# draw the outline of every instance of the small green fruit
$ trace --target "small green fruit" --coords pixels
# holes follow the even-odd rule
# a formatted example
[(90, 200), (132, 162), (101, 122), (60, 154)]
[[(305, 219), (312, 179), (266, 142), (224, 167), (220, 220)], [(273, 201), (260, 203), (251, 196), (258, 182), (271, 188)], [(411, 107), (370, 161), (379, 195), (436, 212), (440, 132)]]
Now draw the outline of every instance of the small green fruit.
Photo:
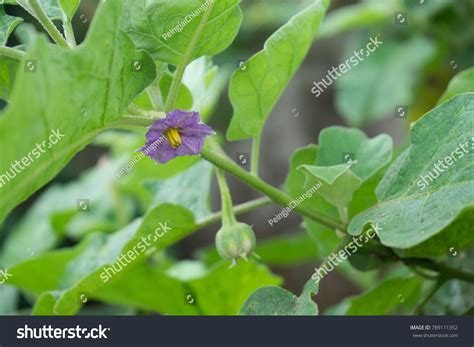
[(253, 252), (256, 242), (255, 234), (250, 226), (244, 223), (236, 223), (224, 226), (216, 233), (216, 247), (221, 257), (227, 260), (232, 260), (233, 262), (240, 257), (247, 259), (247, 256)]

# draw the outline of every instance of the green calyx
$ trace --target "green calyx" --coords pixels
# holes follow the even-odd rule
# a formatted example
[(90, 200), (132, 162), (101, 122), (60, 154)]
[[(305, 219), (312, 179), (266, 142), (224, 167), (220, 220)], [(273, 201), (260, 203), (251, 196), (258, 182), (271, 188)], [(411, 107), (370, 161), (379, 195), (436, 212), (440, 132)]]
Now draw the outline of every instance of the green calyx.
[(222, 206), (222, 226), (216, 235), (216, 247), (221, 257), (232, 262), (232, 266), (236, 264), (236, 260), (240, 258), (247, 260), (248, 255), (251, 255), (255, 248), (256, 244), (256, 238), (251, 226), (237, 221), (233, 209), (232, 199), (230, 193), (224, 174), (220, 169), (216, 169), (216, 174), (221, 194)]

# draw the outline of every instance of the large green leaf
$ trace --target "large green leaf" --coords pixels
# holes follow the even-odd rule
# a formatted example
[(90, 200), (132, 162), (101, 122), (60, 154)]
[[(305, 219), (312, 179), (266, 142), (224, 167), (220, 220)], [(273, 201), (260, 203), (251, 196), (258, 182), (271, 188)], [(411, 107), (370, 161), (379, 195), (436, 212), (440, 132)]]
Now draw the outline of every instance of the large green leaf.
[(19, 25), (23, 20), (22, 18), (10, 16), (5, 13), (4, 6), (0, 4), (0, 46), (5, 46), (9, 37), (18, 24)]
[[(158, 0), (125, 0), (124, 5), (125, 10), (122, 22), (122, 27), (130, 36), (139, 47), (146, 50), (157, 60), (177, 65), (183, 62), (189, 62), (201, 56), (207, 55), (211, 56), (219, 53), (229, 46), (237, 34), (242, 20), (242, 15), (239, 5), (240, 0), (224, 0), (220, 1), (198, 0), (182, 0), (178, 1)], [(200, 25), (202, 29), (198, 30)]]
[(201, 311), (206, 314), (213, 315), (236, 315), (248, 297), (258, 288), (263, 286), (276, 285), (281, 284), (281, 279), (275, 276), (263, 265), (258, 265), (251, 262), (240, 262), (238, 266), (229, 269), (227, 262), (221, 261), (213, 267), (206, 276), (189, 281), (189, 284)]
[[(85, 43), (75, 50), (65, 50), (49, 43), (42, 37), (37, 38), (26, 59), (33, 60), (34, 71), (19, 69), (9, 107), (0, 116), (0, 145), (2, 152), (0, 159), (0, 172), (3, 180), (7, 180), (7, 172), (14, 178), (9, 182), (3, 182), (0, 200), (0, 220), (3, 220), (12, 209), (55, 176), (75, 154), (95, 138), (97, 134), (112, 126), (132, 99), (137, 95), (155, 78), (155, 67), (151, 57), (146, 52), (138, 52), (129, 38), (118, 29), (118, 19), (121, 13), (121, 1), (109, 1), (101, 5)], [(46, 143), (53, 130), (64, 136), (51, 148), (42, 148), (42, 154), (36, 145)], [(26, 167), (14, 176), (11, 165), (21, 160)], [(138, 59), (143, 67), (138, 71), (132, 66)], [(20, 128), (28, 129), (28, 137), (17, 131)]]
[(409, 106), (414, 98), (413, 90), (422, 74), (422, 69), (433, 55), (434, 49), (432, 42), (422, 38), (416, 38), (401, 42), (388, 41), (383, 36), (379, 40), (383, 42), (370, 56), (365, 46), (369, 40), (366, 36), (362, 36), (353, 43), (344, 55), (349, 59), (355, 52), (364, 48), (366, 52), (361, 61), (355, 66), (336, 80), (336, 106), (338, 110), (350, 125), (360, 127), (366, 122), (383, 118), (387, 116), (394, 116), (395, 106)]
[(340, 314), (355, 315), (385, 315), (397, 310), (406, 313), (410, 311), (419, 299), (421, 292), (421, 286), (422, 282), (419, 278), (413, 277), (409, 278), (403, 277), (398, 277), (385, 280), (371, 290), (356, 297), (348, 299), (344, 304), (345, 308), (345, 312), (339, 312)]
[(451, 80), (446, 90), (440, 99), (438, 103), (441, 103), (458, 94), (469, 92), (474, 92), (474, 68), (470, 68), (459, 73)]
[(251, 263), (243, 263), (232, 269), (228, 269), (228, 264), (222, 261), (214, 267), (207, 269), (199, 262), (181, 261), (165, 271), (158, 269), (159, 264), (154, 267), (148, 264), (140, 264), (127, 272), (127, 277), (123, 276), (109, 285), (101, 287), (98, 291), (92, 294), (93, 298), (106, 302), (124, 305), (130, 305), (145, 310), (174, 315), (184, 314), (189, 315), (203, 314), (208, 315), (235, 315), (247, 297), (258, 287), (281, 283), (280, 279), (274, 276), (264, 266)]
[[(12, 278), (11, 284), (22, 289), (38, 293), (49, 291), (56, 291), (56, 299), (54, 303), (54, 314), (74, 314), (82, 305), (81, 295), (91, 296), (103, 286), (118, 280), (134, 267), (142, 263), (146, 258), (150, 250), (159, 250), (167, 247), (193, 232), (198, 227), (194, 222), (192, 214), (187, 210), (179, 206), (166, 204), (153, 209), (141, 220), (137, 220), (118, 232), (111, 235), (97, 234), (92, 235), (73, 248), (50, 252), (19, 264), (11, 268)], [(159, 222), (165, 223), (172, 229), (156, 240), (148, 239), (148, 245), (143, 252), (138, 252), (137, 246), (140, 241), (144, 244), (142, 237), (146, 238), (160, 226)], [(118, 257), (133, 249), (136, 255), (133, 261), (127, 266), (120, 265)], [(114, 264), (122, 270), (107, 278), (103, 271), (107, 265)]]
[(370, 2), (359, 3), (352, 5), (344, 6), (336, 10), (329, 13), (322, 25), (318, 35), (319, 38), (326, 38), (346, 31), (378, 24), (386, 22), (393, 17), (396, 7), (394, 4), (389, 1), (379, 2), (381, 1), (372, 1)]
[(309, 51), (317, 29), (324, 16), (326, 8), (321, 0), (316, 0), (313, 4), (293, 17), (267, 40), (263, 49), (247, 61), (245, 66), (234, 73), (231, 80), (229, 90), (230, 99), (234, 109), (234, 114), (227, 132), (227, 139), (232, 140), (244, 139), (259, 136), (267, 118), (288, 84), (300, 66)]
[[(404, 249), (415, 246), (441, 233), (449, 234), (451, 240), (465, 237), (467, 233), (459, 233), (459, 228), (466, 228), (472, 236), (472, 214), (474, 207), (474, 161), (472, 155), (472, 141), (474, 137), (474, 93), (467, 93), (456, 96), (432, 110), (415, 123), (411, 129), (411, 145), (392, 165), (377, 189), (378, 205), (356, 216), (352, 221), (348, 229), (351, 234), (359, 234), (367, 223), (379, 223), (381, 229), (379, 236), (383, 245)], [(439, 244), (429, 246), (436, 249), (447, 251), (443, 238), (439, 240)], [(468, 236), (472, 243), (473, 238)]]
[(248, 299), (242, 308), (240, 313), (243, 315), (318, 315), (318, 306), (313, 302), (312, 297), (318, 293), (318, 286), (311, 278), (305, 285), (301, 294), (298, 298), (290, 292), (282, 288), (273, 286), (258, 288)]
[(186, 297), (189, 293), (188, 288), (181, 280), (174, 278), (157, 267), (146, 263), (142, 263), (126, 271), (127, 275), (121, 277), (107, 285), (100, 288), (89, 296), (95, 299), (104, 302), (123, 305), (127, 305), (144, 310), (158, 312), (165, 314), (179, 314), (194, 315), (198, 313), (196, 305), (189, 305), (186, 301)]

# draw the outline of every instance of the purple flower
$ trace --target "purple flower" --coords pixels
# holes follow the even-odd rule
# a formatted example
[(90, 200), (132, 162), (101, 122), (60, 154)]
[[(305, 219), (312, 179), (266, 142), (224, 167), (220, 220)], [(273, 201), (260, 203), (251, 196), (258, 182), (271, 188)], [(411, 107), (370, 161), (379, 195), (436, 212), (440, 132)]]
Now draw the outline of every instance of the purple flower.
[(143, 153), (159, 163), (166, 163), (170, 160), (178, 156), (195, 155), (199, 154), (204, 144), (204, 140), (206, 136), (216, 134), (210, 126), (204, 124), (200, 124), (200, 114), (197, 112), (189, 112), (181, 110), (175, 110), (168, 113), (166, 118), (157, 120), (150, 126), (146, 136), (147, 141), (144, 146), (140, 149)]

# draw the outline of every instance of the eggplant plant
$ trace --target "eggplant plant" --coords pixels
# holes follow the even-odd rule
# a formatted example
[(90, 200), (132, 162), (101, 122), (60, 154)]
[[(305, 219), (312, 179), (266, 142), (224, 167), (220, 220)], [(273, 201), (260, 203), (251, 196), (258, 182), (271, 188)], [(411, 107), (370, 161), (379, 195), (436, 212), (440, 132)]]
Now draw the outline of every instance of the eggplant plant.
[[(331, 7), (329, 0), (298, 2), (264, 0), (245, 5), (238, 0), (100, 0), (94, 15), (80, 11), (91, 1), (69, 0), (4, 0), (0, 6), (0, 154), (0, 314), (71, 315), (98, 312), (109, 314), (137, 314), (145, 312), (175, 315), (317, 315), (319, 288), (334, 270), (354, 283), (360, 292), (325, 310), (324, 314), (371, 315), (400, 314), (470, 314), (474, 307), (474, 92), (472, 16), (474, 8), (468, 1), (362, 1), (352, 5)], [(314, 104), (311, 117), (320, 117), (320, 97), (334, 87), (335, 113), (341, 116), (347, 126), (333, 125), (314, 134), (314, 142), (293, 151), (285, 181), (278, 188), (261, 177), (262, 134), (272, 112), (314, 46), (323, 41), (341, 47), (340, 35), (349, 35), (340, 61), (304, 91)], [(258, 13), (263, 28), (281, 25), (248, 60), (235, 63), (233, 41), (250, 28)], [(301, 224), (290, 236), (256, 237), (261, 234), (241, 215), (254, 210), (269, 228), (291, 214), (301, 217)], [(313, 268), (299, 294), (284, 288), (284, 279), (273, 272), (275, 265), (288, 267), (309, 262)], [(397, 148), (388, 133), (369, 138), (361, 129), (394, 115), (396, 120), (405, 122), (407, 136)], [(202, 248), (192, 259), (175, 251), (178, 243), (205, 228), (215, 230), (215, 243)], [(72, 180), (57, 180), (66, 171), (75, 170), (70, 161), (91, 146), (103, 150), (103, 158)], [(251, 142), (250, 168), (242, 167), (227, 150), (227, 143), (242, 140)], [(261, 196), (237, 205), (227, 181), (231, 176)], [(233, 113), (225, 130), (227, 108), (219, 102), (226, 87)], [(256, 11), (274, 6), (286, 9), (273, 18)], [(78, 40), (77, 23), (90, 24), (84, 41)], [(220, 200), (211, 195), (211, 182), (217, 178)], [(276, 208), (276, 216), (260, 213), (268, 204)], [(35, 19), (37, 27), (23, 21), (18, 12)], [(285, 128), (272, 136), (284, 145)], [(221, 56), (233, 61), (231, 75)], [(210, 199), (221, 207), (212, 212)], [(248, 12), (250, 21), (241, 23)]]

